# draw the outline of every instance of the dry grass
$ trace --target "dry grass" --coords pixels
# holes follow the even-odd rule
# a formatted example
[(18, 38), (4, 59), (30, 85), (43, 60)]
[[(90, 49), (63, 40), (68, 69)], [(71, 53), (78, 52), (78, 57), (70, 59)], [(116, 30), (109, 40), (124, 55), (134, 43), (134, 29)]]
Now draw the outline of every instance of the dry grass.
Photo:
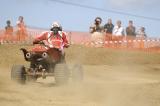
[(160, 54), (158, 53), (145, 52), (139, 51), (135, 51), (119, 50), (103, 48), (89, 48), (81, 46), (72, 46), (72, 47), (66, 50), (67, 56), (67, 60), (70, 62), (79, 62), (83, 64), (94, 65), (135, 65), (145, 65), (160, 64)]
[[(112, 65), (110, 66), (117, 65), (151, 65), (160, 64), (160, 54), (158, 53), (153, 53), (138, 51), (117, 50), (113, 49), (101, 48), (92, 48), (80, 46), (72, 45), (70, 48), (66, 49), (66, 59), (68, 63), (79, 63), (87, 65)], [(14, 64), (27, 64), (23, 58), (23, 54), (22, 53), (19, 49), (23, 47), (26, 48), (32, 48), (32, 46), (16, 45), (0, 45), (0, 67), (9, 67), (13, 65)]]

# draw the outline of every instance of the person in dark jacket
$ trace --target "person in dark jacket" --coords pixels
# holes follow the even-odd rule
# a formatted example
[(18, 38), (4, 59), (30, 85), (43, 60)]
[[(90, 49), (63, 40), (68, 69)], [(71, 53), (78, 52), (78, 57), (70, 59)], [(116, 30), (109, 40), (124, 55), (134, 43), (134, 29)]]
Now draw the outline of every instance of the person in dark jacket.
[(106, 34), (106, 40), (108, 41), (112, 40), (112, 33), (114, 26), (112, 23), (112, 20), (110, 19), (108, 19), (108, 21), (104, 26), (104, 30)]
[(135, 37), (136, 35), (136, 29), (133, 25), (133, 21), (130, 20), (129, 23), (128, 27), (126, 29), (126, 35), (128, 36)]
[[(128, 24), (128, 27), (126, 29), (127, 40), (129, 41), (133, 41), (134, 38), (135, 40), (136, 34), (136, 29), (133, 24), (133, 21), (131, 19)], [(127, 44), (128, 48), (133, 48), (134, 47), (134, 43), (133, 42), (129, 42), (127, 43), (128, 45)]]
[(112, 20), (110, 19), (108, 19), (108, 22), (104, 25), (104, 29), (106, 33), (112, 34), (112, 33), (114, 26), (112, 23)]

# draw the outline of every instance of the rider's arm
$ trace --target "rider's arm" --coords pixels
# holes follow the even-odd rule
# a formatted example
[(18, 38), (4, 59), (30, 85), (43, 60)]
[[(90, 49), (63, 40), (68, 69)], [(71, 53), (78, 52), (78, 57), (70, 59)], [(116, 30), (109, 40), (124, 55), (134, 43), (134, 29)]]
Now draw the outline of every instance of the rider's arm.
[(33, 44), (36, 44), (40, 42), (41, 41), (46, 40), (47, 32), (43, 32), (43, 33), (34, 39)]
[(64, 45), (64, 47), (68, 48), (69, 46), (68, 39), (67, 41), (66, 33), (63, 33), (62, 36), (63, 41)]

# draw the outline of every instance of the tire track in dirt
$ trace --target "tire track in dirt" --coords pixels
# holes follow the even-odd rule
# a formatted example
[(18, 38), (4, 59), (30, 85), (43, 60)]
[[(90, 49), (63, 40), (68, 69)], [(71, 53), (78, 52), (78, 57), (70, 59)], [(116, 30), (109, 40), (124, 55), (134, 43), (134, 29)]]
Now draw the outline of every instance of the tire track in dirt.
[(9, 72), (5, 71), (4, 73), (0, 75), (0, 80), (1, 84), (0, 93), (0, 105), (9, 106), (19, 106), (17, 105), (26, 106), (30, 105), (37, 106), (74, 106), (118, 106), (129, 106), (127, 105), (136, 106), (151, 106), (158, 106), (160, 103), (159, 99), (160, 95), (159, 90), (160, 87), (159, 82), (160, 79), (157, 78), (157, 74), (149, 75), (151, 74), (141, 71), (131, 72), (127, 69), (123, 67), (117, 67), (113, 68), (110, 66), (95, 66), (86, 65), (84, 68), (85, 78), (83, 83), (79, 84), (71, 83), (68, 85), (59, 87), (54, 85), (54, 78), (47, 78), (47, 80), (43, 80), (39, 79), (36, 83), (28, 83), (25, 85), (20, 85), (15, 83), (10, 80), (10, 76)]

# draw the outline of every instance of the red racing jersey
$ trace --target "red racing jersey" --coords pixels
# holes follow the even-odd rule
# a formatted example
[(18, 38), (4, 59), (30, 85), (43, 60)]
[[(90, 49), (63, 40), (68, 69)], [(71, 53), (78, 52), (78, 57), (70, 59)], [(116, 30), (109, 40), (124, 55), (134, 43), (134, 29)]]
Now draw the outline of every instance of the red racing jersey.
[(48, 32), (43, 32), (42, 34), (35, 38), (36, 39), (32, 42), (34, 43), (38, 43), (40, 41), (45, 41), (45, 45), (46, 45), (50, 48), (64, 49), (62, 48), (66, 47), (66, 49), (69, 45), (68, 41), (66, 37), (66, 33), (62, 31), (59, 31), (58, 34), (54, 35), (52, 31), (46, 31)]

